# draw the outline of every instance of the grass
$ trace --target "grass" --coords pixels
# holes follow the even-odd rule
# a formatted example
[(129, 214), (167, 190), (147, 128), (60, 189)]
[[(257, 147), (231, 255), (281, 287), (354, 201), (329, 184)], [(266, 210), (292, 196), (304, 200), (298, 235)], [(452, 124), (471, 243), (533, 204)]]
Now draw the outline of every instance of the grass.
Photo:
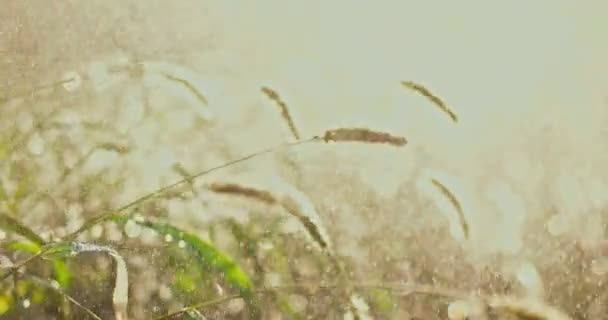
[[(279, 106), (282, 118), (295, 140), (239, 157), (194, 173), (178, 168), (181, 178), (117, 206), (111, 205), (110, 196), (98, 191), (120, 189), (122, 182), (107, 182), (109, 170), (94, 175), (90, 186), (81, 184), (67, 187), (68, 175), (84, 174), (74, 171), (84, 165), (99, 149), (127, 157), (137, 147), (105, 140), (94, 142), (71, 167), (60, 169), (55, 190), (36, 190), (24, 187), (6, 188), (2, 179), (1, 199), (6, 208), (0, 214), (0, 227), (10, 240), (2, 241), (2, 253), (11, 263), (3, 265), (0, 289), (0, 313), (9, 319), (40, 315), (65, 319), (267, 319), (278, 313), (294, 319), (326, 319), (350, 316), (356, 319), (379, 319), (398, 318), (416, 305), (424, 310), (429, 319), (443, 316), (459, 320), (473, 315), (471, 309), (485, 317), (509, 316), (524, 319), (571, 319), (544, 300), (516, 296), (509, 293), (485, 292), (463, 289), (454, 281), (454, 288), (441, 287), (429, 270), (421, 270), (416, 277), (407, 276), (397, 281), (380, 280), (373, 282), (350, 271), (357, 267), (341, 252), (334, 227), (312, 198), (297, 190), (276, 190), (218, 179), (201, 184), (205, 190), (215, 195), (229, 195), (221, 200), (212, 197), (204, 201), (227, 201), (229, 206), (243, 206), (248, 218), (220, 216), (205, 222), (175, 221), (168, 207), (170, 201), (185, 202), (194, 200), (198, 181), (208, 179), (210, 175), (280, 150), (289, 150), (303, 144), (355, 143), (407, 149), (408, 139), (395, 134), (362, 127), (332, 128), (306, 139), (292, 117), (287, 104), (275, 90), (263, 86), (260, 91)], [(23, 205), (36, 198), (33, 207), (44, 204), (45, 197), (35, 196), (47, 192), (51, 199), (60, 198), (86, 202), (81, 214), (83, 221), (71, 230), (23, 221)], [(173, 70), (170, 65), (138, 63), (137, 79), (156, 71), (167, 81), (179, 84), (200, 103), (194, 107), (208, 108), (209, 100), (201, 88), (194, 84), (193, 75), (180, 67)], [(456, 122), (459, 118), (441, 99), (423, 86), (409, 80), (401, 84), (424, 96)], [(44, 165), (4, 161), (7, 170), (36, 179), (45, 174)], [(436, 180), (431, 180), (437, 189), (458, 211), (463, 232), (468, 240), (470, 231), (457, 197), (448, 187)], [(64, 81), (41, 87), (52, 91), (43, 99), (65, 101)], [(28, 152), (23, 144), (0, 145), (0, 150), (8, 150), (4, 158), (19, 157)], [(304, 233), (282, 232), (290, 220), (296, 222)], [(374, 262), (376, 272), (367, 276), (383, 275), (389, 262)], [(44, 126), (40, 124), (23, 133), (26, 138)], [(204, 215), (205, 211), (185, 210), (184, 215)], [(65, 219), (63, 212), (53, 212), (53, 219)], [(42, 228), (57, 232), (53, 237), (42, 233)], [(70, 85), (71, 94), (83, 89)], [(95, 230), (103, 230), (104, 237), (95, 236)], [(247, 200), (245, 205), (239, 204), (237, 197)], [(425, 254), (421, 253), (415, 256), (424, 261)]]

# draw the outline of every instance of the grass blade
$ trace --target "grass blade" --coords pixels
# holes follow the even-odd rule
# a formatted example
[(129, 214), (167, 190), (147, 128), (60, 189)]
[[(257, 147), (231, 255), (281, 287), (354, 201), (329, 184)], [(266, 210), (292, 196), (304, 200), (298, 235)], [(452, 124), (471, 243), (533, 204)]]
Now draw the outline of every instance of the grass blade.
[(202, 103), (206, 105), (208, 104), (208, 101), (206, 97), (193, 85), (188, 81), (184, 79), (178, 77), (167, 73), (163, 73), (164, 76), (168, 79), (176, 82), (183, 85), (185, 87)]
[[(199, 172), (191, 176), (162, 187), (144, 195), (116, 209), (107, 211), (86, 221), (81, 227), (63, 238), (64, 241), (72, 241), (81, 233), (102, 222), (112, 220), (119, 216), (125, 215), (125, 211), (138, 205), (148, 200), (161, 195), (177, 187), (211, 173), (249, 160), (256, 157), (273, 152), (282, 147), (291, 147), (319, 140), (318, 136), (309, 139), (283, 144), (265, 149), (222, 164)], [(46, 249), (43, 249), (42, 251), (16, 264), (13, 270), (0, 276), (0, 281), (7, 279), (16, 270), (22, 268), (43, 255)]]
[[(238, 291), (248, 305), (251, 319), (260, 319), (261, 313), (259, 306), (253, 290), (253, 285), (248, 276), (240, 267), (237, 263), (213, 245), (203, 240), (195, 234), (181, 229), (169, 224), (141, 219), (133, 219), (133, 221), (139, 225), (153, 230), (163, 235), (171, 237), (175, 243), (185, 243), (185, 249), (193, 253), (196, 257), (203, 270), (209, 270), (220, 274), (227, 285)], [(119, 217), (115, 222), (124, 223), (128, 220), (123, 217)]]
[(114, 260), (116, 265), (115, 270), (116, 275), (112, 299), (116, 320), (127, 320), (128, 294), (128, 269), (125, 261), (120, 254), (110, 247), (90, 243), (80, 242), (59, 242), (47, 245), (44, 249), (43, 258), (54, 259), (61, 257), (72, 257), (85, 252), (102, 252), (110, 255)]
[(283, 144), (256, 152), (250, 154), (232, 161), (201, 171), (190, 176), (160, 188), (154, 191), (144, 195), (114, 210), (108, 211), (87, 221), (78, 229), (65, 237), (64, 240), (69, 241), (74, 240), (79, 234), (100, 223), (103, 222), (115, 219), (117, 215), (123, 214), (126, 210), (134, 207), (150, 199), (154, 198), (183, 184), (189, 183), (201, 177), (211, 173), (246, 161), (256, 157), (276, 151), (278, 148), (295, 146), (306, 143), (318, 140), (318, 138), (314, 137), (310, 139), (298, 141), (290, 143)]
[(331, 243), (328, 235), (314, 206), (306, 196), (295, 189), (288, 193), (282, 194), (276, 194), (267, 190), (235, 183), (224, 183), (217, 182), (206, 185), (208, 189), (214, 192), (222, 194), (227, 194), (245, 197), (271, 205), (279, 204), (288, 213), (297, 219), (316, 244), (323, 250), (331, 250)]
[[(69, 287), (71, 281), (72, 275), (69, 268), (65, 262), (65, 261), (59, 259), (55, 259), (52, 261), (54, 269), (55, 279), (57, 281), (61, 288), (66, 289)], [(11, 241), (6, 243), (2, 244), (2, 247), (10, 249), (16, 251), (22, 251), (27, 252), (32, 254), (36, 254), (40, 252), (41, 247), (37, 244), (29, 241)]]
[(43, 245), (47, 242), (35, 232), (12, 217), (5, 213), (0, 212), (0, 228), (7, 231), (17, 234), (25, 238), (38, 245)]

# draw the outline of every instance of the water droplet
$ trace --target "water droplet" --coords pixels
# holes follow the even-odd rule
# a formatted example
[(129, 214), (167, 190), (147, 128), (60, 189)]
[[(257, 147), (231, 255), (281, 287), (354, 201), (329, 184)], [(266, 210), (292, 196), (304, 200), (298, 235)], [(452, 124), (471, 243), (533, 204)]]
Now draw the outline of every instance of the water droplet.
[(161, 285), (158, 290), (159, 297), (163, 300), (165, 301), (169, 301), (173, 296), (171, 288), (165, 285)]
[(289, 302), (293, 309), (297, 312), (303, 312), (308, 304), (308, 300), (305, 296), (296, 294), (293, 294), (289, 296)]
[(240, 312), (244, 309), (245, 305), (244, 301), (242, 298), (238, 298), (238, 299), (231, 300), (227, 305), (228, 313), (231, 314), (236, 314)]
[(40, 155), (44, 152), (45, 146), (45, 142), (38, 133), (35, 133), (30, 139), (27, 145), (27, 147), (29, 151), (32, 155)]
[(195, 319), (199, 319), (204, 320), (206, 319), (202, 313), (200, 311), (196, 310), (188, 310), (186, 314), (192, 318)]
[(354, 320), (355, 318), (352, 312), (352, 310), (351, 312), (350, 310), (346, 312), (343, 317), (344, 320)]
[(103, 227), (100, 225), (96, 225), (92, 227), (90, 231), (90, 234), (93, 239), (97, 239), (100, 238), (103, 232)]
[(56, 289), (59, 289), (60, 287), (60, 286), (59, 282), (55, 280), (51, 280), (50, 282), (52, 287)]
[(142, 229), (136, 222), (132, 220), (128, 220), (124, 227), (125, 235), (126, 233), (127, 237), (132, 238), (139, 237), (141, 233)]
[(267, 251), (272, 249), (274, 248), (274, 244), (270, 241), (260, 241), (258, 244), (261, 250)]
[(266, 273), (264, 281), (267, 286), (272, 287), (277, 287), (281, 285), (282, 281), (281, 276), (279, 273), (271, 272), (267, 274)]
[(448, 309), (448, 318), (451, 320), (463, 320), (467, 319), (470, 314), (471, 308), (470, 304), (468, 302), (460, 300), (458, 300), (449, 304)]
[(558, 214), (553, 216), (549, 219), (549, 220), (546, 226), (550, 234), (554, 236), (558, 236), (563, 234), (567, 231), (568, 227), (569, 227), (567, 222), (563, 215)]
[(158, 234), (155, 230), (151, 229), (144, 229), (141, 234), (140, 239), (144, 244), (152, 244), (156, 243), (159, 239)]
[(1, 255), (0, 256), (0, 268), (10, 268), (14, 266), (12, 262), (7, 256)]
[(222, 296), (223, 294), (224, 296), (224, 291), (222, 287), (217, 283), (215, 283), (215, 287), (218, 295)]
[(355, 308), (355, 309), (361, 313), (367, 313), (369, 310), (369, 306), (367, 303), (361, 296), (355, 294), (350, 297), (350, 299), (352, 304)]
[(543, 287), (542, 280), (536, 268), (531, 262), (525, 261), (519, 267), (517, 271), (516, 276), (519, 282), (527, 289), (529, 294), (536, 296), (542, 296)]
[(70, 71), (70, 72), (65, 73), (62, 79), (64, 81), (63, 84), (64, 89), (69, 92), (72, 92), (76, 90), (80, 87), (82, 83), (82, 79), (78, 73), (74, 71)]

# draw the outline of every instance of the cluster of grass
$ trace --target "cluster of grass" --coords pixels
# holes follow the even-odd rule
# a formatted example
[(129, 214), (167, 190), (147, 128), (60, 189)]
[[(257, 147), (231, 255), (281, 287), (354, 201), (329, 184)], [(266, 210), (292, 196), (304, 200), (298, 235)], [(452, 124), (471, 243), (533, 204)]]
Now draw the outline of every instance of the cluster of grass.
[[(8, 319), (43, 317), (67, 319), (208, 319), (269, 319), (279, 313), (291, 319), (383, 319), (400, 317), (398, 307), (402, 300), (412, 295), (420, 295), (442, 304), (437, 314), (455, 319), (496, 317), (500, 314), (527, 319), (570, 319), (566, 315), (541, 301), (502, 295), (471, 294), (467, 292), (414, 281), (370, 283), (352, 276), (350, 260), (338, 254), (321, 214), (305, 195), (266, 189), (237, 182), (217, 181), (203, 184), (203, 189), (208, 192), (250, 202), (249, 219), (242, 221), (232, 218), (218, 218), (207, 224), (187, 227), (163, 214), (161, 200), (191, 197), (202, 188), (195, 182), (215, 172), (266, 154), (303, 144), (324, 143), (354, 143), (375, 144), (406, 149), (408, 139), (395, 134), (362, 127), (331, 128), (315, 136), (303, 138), (287, 106), (275, 90), (263, 86), (260, 91), (277, 104), (294, 141), (246, 155), (196, 173), (180, 170), (183, 178), (116, 207), (107, 203), (91, 205), (85, 219), (71, 231), (62, 230), (53, 236), (39, 232), (32, 221), (23, 222), (23, 210), (37, 205), (36, 201), (54, 200), (49, 191), (36, 190), (27, 179), (30, 172), (45, 172), (39, 168), (27, 168), (27, 158), (14, 158), (36, 132), (52, 124), (44, 123), (59, 107), (43, 113), (28, 132), (2, 136), (0, 154), (4, 163), (21, 182), (8, 191), (0, 181), (0, 227), (6, 235), (2, 241), (2, 269), (0, 289), (0, 314)], [(115, 73), (128, 73), (130, 78), (142, 77), (144, 73), (153, 71), (183, 89), (202, 105), (209, 103), (203, 92), (191, 79), (192, 75), (185, 69), (167, 70), (167, 65), (138, 62), (112, 69)], [(118, 154), (128, 154), (130, 147), (115, 141), (98, 142), (68, 169), (63, 170), (57, 181), (66, 181), (97, 149), (108, 150)], [(82, 81), (76, 73), (60, 82), (31, 91), (27, 101), (33, 103), (46, 98), (39, 94), (42, 89), (50, 91), (49, 95), (59, 95), (62, 88), (74, 91)], [(103, 197), (103, 173), (76, 182), (77, 198)], [(405, 80), (402, 85), (423, 95), (454, 122), (458, 120), (456, 113), (440, 98), (422, 85)], [(469, 239), (469, 227), (457, 197), (445, 184), (435, 179), (431, 183), (455, 207), (465, 238)], [(95, 229), (111, 225), (122, 235), (116, 240), (91, 237)], [(280, 231), (288, 219), (298, 222), (305, 237)], [(147, 242), (142, 239), (147, 230), (152, 235)], [(143, 271), (156, 277), (145, 280)]]

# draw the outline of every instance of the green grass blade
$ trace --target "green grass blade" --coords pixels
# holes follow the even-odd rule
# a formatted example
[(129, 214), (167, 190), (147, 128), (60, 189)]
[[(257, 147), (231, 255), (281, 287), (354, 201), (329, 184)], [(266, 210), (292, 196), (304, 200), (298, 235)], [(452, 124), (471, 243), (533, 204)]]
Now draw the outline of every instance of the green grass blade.
[(19, 235), (39, 245), (43, 245), (47, 242), (35, 232), (12, 217), (5, 213), (0, 212), (0, 228), (6, 231), (14, 233)]
[[(67, 289), (71, 282), (72, 275), (69, 268), (65, 262), (65, 261), (58, 259), (54, 259), (52, 260), (54, 271), (55, 279), (62, 289)], [(27, 252), (32, 254), (36, 254), (41, 251), (41, 247), (37, 244), (30, 241), (9, 241), (1, 246), (15, 251), (20, 251)]]
[(30, 241), (18, 241), (14, 240), (16, 241), (9, 241), (2, 244), (2, 247), (5, 248), (15, 251), (21, 251), (30, 253), (35, 254), (39, 252), (40, 248), (40, 246)]
[(55, 243), (51, 243), (44, 246), (42, 252), (43, 252), (42, 257), (43, 259), (50, 260), (73, 257), (79, 253), (75, 248), (76, 247), (73, 243), (69, 242), (59, 242)]
[(59, 260), (53, 260), (54, 274), (56, 282), (57, 281), (61, 288), (66, 289), (68, 288), (71, 282), (72, 276), (71, 272), (68, 266), (65, 261)]
[[(262, 275), (266, 273), (264, 268), (257, 255), (257, 239), (251, 236), (251, 232), (233, 218), (229, 218), (223, 221), (230, 230), (235, 239), (241, 246), (244, 256), (253, 261), (255, 267), (256, 273)], [(280, 310), (291, 319), (298, 320), (303, 318), (294, 310), (286, 296), (282, 293), (277, 291), (269, 293), (273, 298)], [(275, 230), (276, 228), (269, 227), (269, 230)]]
[[(247, 304), (251, 319), (260, 319), (261, 316), (258, 302), (254, 294), (253, 285), (249, 277), (241, 268), (237, 263), (209, 242), (203, 240), (195, 234), (178, 228), (169, 224), (140, 219), (132, 220), (142, 227), (150, 228), (163, 235), (172, 237), (174, 243), (183, 243), (186, 249), (196, 256), (203, 270), (215, 272), (221, 275), (226, 284), (230, 287), (238, 291)], [(126, 222), (124, 218), (119, 222)]]

